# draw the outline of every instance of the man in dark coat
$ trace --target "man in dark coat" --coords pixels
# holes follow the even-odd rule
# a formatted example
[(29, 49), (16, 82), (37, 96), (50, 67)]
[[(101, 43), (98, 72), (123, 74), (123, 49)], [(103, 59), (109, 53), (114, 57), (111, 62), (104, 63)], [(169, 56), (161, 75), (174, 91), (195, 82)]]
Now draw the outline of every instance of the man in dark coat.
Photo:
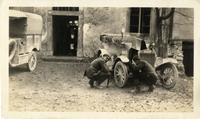
[[(152, 92), (154, 89), (154, 84), (155, 86), (157, 79), (158, 81), (158, 77), (155, 71), (155, 70), (151, 64), (144, 60), (140, 60), (138, 56), (134, 56), (136, 57), (133, 57), (133, 70), (134, 72), (138, 72), (137, 78), (138, 78), (140, 83), (143, 83), (149, 86), (149, 90), (147, 91)], [(137, 92), (140, 92), (140, 87), (138, 86), (139, 84), (136, 86)]]
[(110, 78), (110, 72), (108, 66), (107, 67), (106, 62), (110, 60), (111, 59), (110, 56), (106, 55), (103, 55), (103, 57), (100, 57), (91, 62), (90, 66), (86, 69), (85, 74), (90, 80), (89, 81), (90, 87), (93, 88), (94, 88), (94, 82), (96, 83), (96, 87), (99, 88), (103, 88), (99, 86), (101, 85), (100, 84), (104, 82), (106, 79)]

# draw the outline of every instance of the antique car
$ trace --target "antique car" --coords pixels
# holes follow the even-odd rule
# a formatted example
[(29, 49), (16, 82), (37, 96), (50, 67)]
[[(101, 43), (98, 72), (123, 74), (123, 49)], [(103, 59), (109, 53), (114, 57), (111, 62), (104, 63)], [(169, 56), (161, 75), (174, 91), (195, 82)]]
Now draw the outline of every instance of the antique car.
[(29, 71), (33, 71), (36, 67), (37, 63), (37, 57), (36, 52), (40, 50), (42, 37), (42, 31), (43, 21), (41, 16), (36, 14), (30, 13), (14, 10), (9, 10), (9, 66), (11, 67), (15, 67), (23, 64), (27, 64), (27, 67)]
[[(152, 66), (154, 66), (156, 71), (160, 78), (160, 83), (164, 88), (169, 89), (170, 89), (174, 87), (176, 83), (176, 79), (178, 78), (178, 71), (175, 64), (177, 64), (177, 63), (176, 59), (171, 58), (167, 58), (157, 57), (156, 52), (152, 49), (148, 48), (144, 40), (137, 36), (138, 35), (133, 35), (129, 34), (125, 33), (127, 34), (103, 34), (100, 36), (100, 40), (102, 43), (103, 47), (98, 50), (97, 55), (102, 57), (105, 53), (106, 54), (110, 55), (112, 60), (111, 61), (107, 63), (109, 67), (112, 72), (116, 86), (121, 88), (125, 86), (126, 86), (127, 83), (129, 79), (129, 75), (131, 74), (129, 67), (130, 68), (128, 64), (133, 63), (132, 58), (134, 55), (139, 55), (140, 59), (148, 61)], [(135, 50), (136, 51), (138, 52), (135, 54)]]

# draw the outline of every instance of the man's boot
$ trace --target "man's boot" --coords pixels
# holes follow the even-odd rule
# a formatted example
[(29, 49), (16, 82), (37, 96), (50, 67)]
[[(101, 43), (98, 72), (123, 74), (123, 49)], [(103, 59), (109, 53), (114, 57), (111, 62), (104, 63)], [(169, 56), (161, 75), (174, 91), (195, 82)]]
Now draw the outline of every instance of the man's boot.
[(140, 93), (141, 91), (140, 86), (136, 86), (136, 90), (135, 93)]
[(153, 92), (154, 88), (154, 86), (152, 85), (150, 86), (149, 87), (148, 92)]
[(94, 81), (91, 79), (89, 82), (90, 87), (93, 88), (94, 88)]
[(95, 83), (96, 85), (94, 86), (98, 89), (102, 89), (104, 87), (100, 86), (101, 83), (97, 81)]

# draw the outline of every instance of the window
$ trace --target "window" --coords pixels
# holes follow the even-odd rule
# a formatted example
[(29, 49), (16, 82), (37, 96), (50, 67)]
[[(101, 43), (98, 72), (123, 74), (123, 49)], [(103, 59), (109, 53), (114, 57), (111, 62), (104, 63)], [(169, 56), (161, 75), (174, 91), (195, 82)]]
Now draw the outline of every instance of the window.
[(130, 8), (130, 32), (135, 33), (149, 33), (150, 29), (150, 15), (151, 9), (149, 8)]
[(79, 11), (79, 7), (53, 7), (53, 10), (60, 11)]

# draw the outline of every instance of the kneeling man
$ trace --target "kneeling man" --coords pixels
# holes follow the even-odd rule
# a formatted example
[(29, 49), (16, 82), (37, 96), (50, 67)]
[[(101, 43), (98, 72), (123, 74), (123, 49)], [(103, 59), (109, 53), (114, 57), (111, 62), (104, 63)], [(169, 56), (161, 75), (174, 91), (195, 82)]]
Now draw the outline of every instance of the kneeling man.
[(96, 88), (103, 88), (99, 86), (102, 84), (100, 83), (103, 83), (106, 79), (110, 78), (110, 72), (108, 66), (106, 65), (106, 61), (107, 62), (111, 59), (109, 55), (103, 55), (103, 57), (99, 57), (93, 61), (91, 62), (90, 66), (86, 69), (85, 74), (90, 80), (89, 79), (89, 84), (91, 88), (94, 88), (94, 81), (96, 84)]
[[(133, 61), (135, 62), (135, 66), (133, 63), (133, 68), (135, 72), (138, 72), (137, 78), (139, 79), (139, 82), (144, 83), (149, 86), (149, 90), (147, 91), (152, 92), (154, 90), (154, 86), (156, 83), (158, 79), (158, 77), (155, 71), (155, 70), (151, 64), (144, 60), (140, 60), (138, 56), (134, 56), (136, 57), (133, 57)], [(136, 88), (138, 93), (140, 91), (140, 87), (138, 86)]]

